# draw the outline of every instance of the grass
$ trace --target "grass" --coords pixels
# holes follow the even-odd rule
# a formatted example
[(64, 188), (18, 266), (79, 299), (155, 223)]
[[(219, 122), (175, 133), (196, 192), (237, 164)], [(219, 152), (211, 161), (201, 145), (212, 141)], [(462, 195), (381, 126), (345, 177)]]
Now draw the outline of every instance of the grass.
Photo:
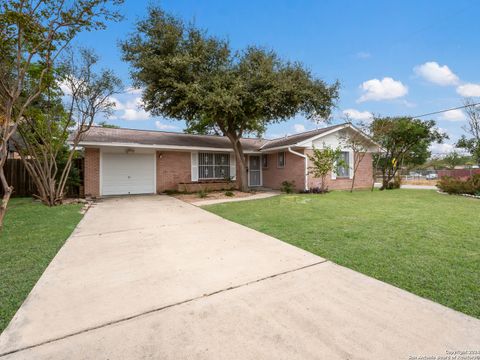
[(82, 217), (80, 213), (81, 204), (66, 205), (49, 208), (29, 198), (14, 198), (10, 200), (3, 230), (0, 234), (0, 333), (4, 330), (15, 313), (27, 296), (45, 269), (64, 243)]
[(205, 209), (231, 220), (263, 232), (337, 263), (409, 291), (480, 319), (480, 201), (463, 197), (442, 195), (430, 190), (395, 190), (380, 192), (360, 191), (352, 193), (338, 191), (323, 195), (286, 195), (261, 200), (205, 206)]

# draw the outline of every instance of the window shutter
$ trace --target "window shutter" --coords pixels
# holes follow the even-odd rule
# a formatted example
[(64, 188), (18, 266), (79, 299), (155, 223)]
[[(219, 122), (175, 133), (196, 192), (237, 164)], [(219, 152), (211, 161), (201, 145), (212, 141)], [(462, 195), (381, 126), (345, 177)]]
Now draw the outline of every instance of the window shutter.
[(235, 154), (230, 154), (230, 177), (233, 179), (231, 180), (236, 180), (236, 159)]
[(335, 180), (337, 176), (336, 175), (337, 163), (335, 160), (332, 171), (331, 172), (331, 179), (334, 180)]
[(198, 152), (191, 152), (191, 181), (194, 182), (198, 181)]
[(354, 153), (353, 151), (349, 151), (349, 178), (352, 179), (353, 179), (354, 169)]

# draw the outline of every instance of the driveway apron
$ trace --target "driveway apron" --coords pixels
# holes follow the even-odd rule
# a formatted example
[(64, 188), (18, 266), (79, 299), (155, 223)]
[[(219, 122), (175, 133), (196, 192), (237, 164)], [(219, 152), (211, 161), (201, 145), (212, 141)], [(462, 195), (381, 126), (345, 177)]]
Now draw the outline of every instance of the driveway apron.
[(0, 338), (0, 359), (139, 359), (143, 358), (166, 359), (402, 359), (417, 355), (446, 355), (446, 351), (480, 349), (480, 321), (338, 265), (261, 233), (221, 218), (196, 207), (167, 196), (137, 196), (103, 200), (94, 205), (48, 267)]

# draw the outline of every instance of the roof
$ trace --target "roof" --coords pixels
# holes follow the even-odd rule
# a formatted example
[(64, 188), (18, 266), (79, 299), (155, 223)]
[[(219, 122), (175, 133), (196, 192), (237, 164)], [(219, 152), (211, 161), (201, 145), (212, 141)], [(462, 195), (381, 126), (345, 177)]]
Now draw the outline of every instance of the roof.
[[(82, 135), (82, 139), (79, 145), (83, 146), (96, 145), (105, 145), (132, 146), (139, 145), (152, 147), (197, 148), (227, 149), (231, 150), (232, 146), (230, 141), (226, 136), (210, 135), (199, 135), (174, 132), (159, 131), (118, 128), (107, 128), (96, 126), (92, 126), (89, 130)], [(262, 151), (297, 145), (302, 142), (315, 137), (319, 135), (324, 134), (343, 128), (347, 124), (341, 124), (304, 132), (297, 134), (271, 140), (256, 138), (243, 138), (240, 140), (244, 151), (248, 152), (257, 151)]]
[[(136, 144), (158, 146), (194, 147), (203, 148), (232, 149), (231, 141), (226, 136), (208, 135), (200, 135), (161, 131), (141, 130), (118, 128), (108, 128), (93, 126), (83, 135), (80, 144), (89, 143), (107, 143)], [(255, 138), (242, 138), (241, 141), (244, 151), (257, 151), (267, 140)]]
[(296, 134), (280, 138), (270, 140), (263, 145), (261, 149), (264, 150), (280, 147), (291, 146), (299, 143), (321, 134), (328, 132), (337, 128), (341, 128), (345, 126), (345, 124), (338, 124), (340, 125), (335, 125), (323, 128), (317, 129)]

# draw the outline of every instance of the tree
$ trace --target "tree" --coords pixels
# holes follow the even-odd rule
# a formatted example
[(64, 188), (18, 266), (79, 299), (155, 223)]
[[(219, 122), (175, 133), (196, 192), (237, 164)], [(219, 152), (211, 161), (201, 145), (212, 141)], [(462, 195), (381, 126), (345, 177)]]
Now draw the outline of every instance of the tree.
[(464, 100), (465, 110), (467, 114), (468, 120), (468, 125), (462, 128), (472, 137), (468, 138), (464, 135), (460, 138), (456, 145), (458, 148), (462, 148), (468, 151), (473, 157), (476, 163), (480, 166), (480, 106), (476, 105), (473, 99), (468, 98)]
[(316, 120), (327, 119), (338, 96), (338, 82), (330, 85), (316, 78), (299, 63), (284, 62), (272, 51), (256, 47), (248, 47), (243, 51), (233, 52), (228, 42), (208, 35), (203, 31), (164, 13), (160, 8), (151, 7), (147, 18), (138, 22), (135, 33), (121, 43), (124, 60), (130, 63), (135, 87), (144, 88), (142, 97), (145, 109), (155, 115), (186, 121), (188, 132), (223, 134), (231, 141), (239, 171), (238, 182), (242, 191), (247, 189), (246, 161), (240, 139), (246, 134), (262, 134), (269, 124), (283, 121), (299, 113)]
[(382, 148), (382, 152), (374, 155), (374, 159), (377, 163), (382, 173), (382, 183), (381, 190), (391, 188), (392, 182), (396, 177), (398, 169), (403, 165), (408, 165), (423, 164), (430, 156), (429, 146), (434, 142), (440, 143), (448, 137), (435, 128), (436, 124), (433, 120), (425, 121), (408, 117), (385, 117), (383, 118), (375, 118), (370, 126), (370, 130), (373, 140), (377, 142)]
[(444, 162), (448, 169), (453, 169), (457, 166), (463, 163), (464, 159), (457, 151), (452, 151), (443, 158), (443, 162)]
[[(102, 70), (98, 75), (95, 71), (95, 66), (98, 62), (98, 57), (90, 50), (81, 48), (78, 54), (71, 52), (69, 57), (63, 62), (60, 78), (63, 87), (69, 100), (65, 108), (61, 100), (62, 93), (55, 82), (51, 83), (47, 90), (39, 96), (25, 112), (23, 121), (17, 127), (23, 143), (17, 147), (27, 170), (34, 180), (38, 193), (36, 197), (48, 206), (61, 205), (78, 144), (83, 134), (89, 130), (98, 115), (109, 115), (115, 105), (111, 100), (111, 96), (121, 91), (121, 82), (110, 70)], [(71, 147), (67, 147), (67, 141), (70, 136)]]
[(313, 154), (308, 156), (313, 165), (309, 167), (310, 173), (314, 175), (315, 178), (320, 178), (321, 180), (320, 192), (327, 192), (328, 188), (326, 185), (326, 176), (332, 172), (336, 172), (336, 168), (340, 166), (345, 166), (345, 162), (341, 158), (341, 150), (339, 147), (335, 149), (331, 147), (324, 144), (323, 149), (313, 148)]
[(353, 169), (353, 173), (351, 185), (350, 192), (353, 192), (354, 187), (356, 178), (357, 171), (360, 165), (368, 152), (372, 146), (372, 141), (368, 139), (367, 135), (360, 131), (348, 131), (340, 136), (340, 142), (345, 149), (350, 149), (353, 153), (353, 164), (351, 164)]
[[(13, 191), (6, 179), (3, 168), (7, 157), (7, 144), (15, 132), (18, 125), (24, 118), (25, 112), (36, 98), (40, 96), (45, 89), (48, 77), (52, 72), (55, 62), (63, 51), (79, 32), (105, 28), (105, 21), (118, 21), (121, 17), (115, 9), (123, 0), (91, 0), (73, 1), (41, 0), (37, 1), (21, 0), (0, 1), (0, 111), (2, 118), (0, 125), (0, 181), (4, 190), (4, 194), (0, 208), (0, 228), (1, 228), (9, 199)], [(31, 68), (36, 68), (33, 79)], [(28, 93), (24, 87), (29, 84)]]
[(105, 128), (112, 128), (114, 129), (121, 128), (117, 125), (112, 124), (105, 122), (107, 121), (101, 121), (96, 124), (99, 126)]

